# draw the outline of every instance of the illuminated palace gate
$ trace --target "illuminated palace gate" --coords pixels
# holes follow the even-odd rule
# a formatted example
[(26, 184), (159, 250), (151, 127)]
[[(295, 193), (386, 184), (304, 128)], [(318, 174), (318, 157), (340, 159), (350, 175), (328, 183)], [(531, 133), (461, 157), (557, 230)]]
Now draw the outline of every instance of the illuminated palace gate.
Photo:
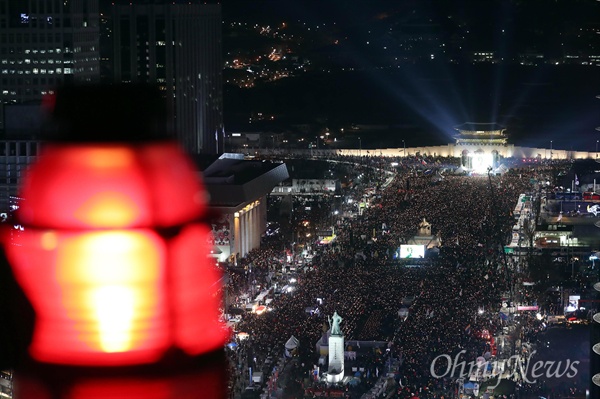
[(464, 169), (479, 173), (485, 173), (489, 168), (496, 169), (499, 165), (500, 156), (506, 151), (507, 139), (504, 128), (495, 123), (473, 123), (469, 122), (454, 127), (460, 134), (453, 136), (456, 140), (456, 146), (459, 150), (461, 155), (461, 165)]

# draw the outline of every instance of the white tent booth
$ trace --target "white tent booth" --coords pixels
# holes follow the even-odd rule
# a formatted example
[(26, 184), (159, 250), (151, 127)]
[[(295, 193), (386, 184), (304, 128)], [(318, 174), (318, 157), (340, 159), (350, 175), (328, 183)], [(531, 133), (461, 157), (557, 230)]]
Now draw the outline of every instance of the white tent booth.
[(299, 346), (299, 340), (292, 335), (288, 340), (285, 345), (285, 355), (286, 357), (290, 357), (292, 356), (292, 352)]

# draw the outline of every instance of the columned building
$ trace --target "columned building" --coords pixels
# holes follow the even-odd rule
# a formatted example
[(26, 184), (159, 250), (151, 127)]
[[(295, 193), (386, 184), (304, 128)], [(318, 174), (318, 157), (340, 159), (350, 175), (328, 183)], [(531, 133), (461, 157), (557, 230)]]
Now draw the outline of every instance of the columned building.
[(210, 221), (212, 228), (212, 255), (221, 262), (228, 261), (235, 262), (248, 254), (251, 250), (259, 247), (262, 234), (266, 231), (267, 217), (267, 205), (266, 196), (280, 183), (289, 178), (287, 168), (284, 163), (278, 163), (249, 160), (245, 160), (242, 154), (224, 154), (203, 171), (203, 178), (206, 189), (210, 197), (210, 209), (216, 214)]

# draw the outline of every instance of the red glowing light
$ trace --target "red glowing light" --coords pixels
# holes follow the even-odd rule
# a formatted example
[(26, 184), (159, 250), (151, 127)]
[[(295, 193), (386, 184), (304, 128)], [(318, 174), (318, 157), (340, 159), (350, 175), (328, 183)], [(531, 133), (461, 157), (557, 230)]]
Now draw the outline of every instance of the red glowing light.
[(135, 146), (116, 144), (48, 146), (39, 161), (25, 175), (20, 196), (27, 199), (20, 207), (18, 216), (25, 229), (6, 249), (16, 277), (36, 311), (36, 322), (29, 354), (38, 361), (57, 364), (113, 366), (156, 362), (170, 348), (177, 348), (192, 356), (223, 347), (228, 334), (219, 320), (220, 299), (217, 294), (220, 275), (208, 256), (208, 228), (197, 221), (205, 213), (206, 199), (196, 170), (176, 144), (162, 142)]

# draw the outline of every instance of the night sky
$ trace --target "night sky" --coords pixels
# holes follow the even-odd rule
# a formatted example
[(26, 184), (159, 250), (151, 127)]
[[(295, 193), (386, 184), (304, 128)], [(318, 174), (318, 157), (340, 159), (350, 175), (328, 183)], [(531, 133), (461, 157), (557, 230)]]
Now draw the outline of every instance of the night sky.
[[(547, 61), (542, 65), (521, 66), (514, 61), (520, 53), (540, 53), (548, 60), (561, 60), (567, 54), (600, 54), (600, 30), (597, 18), (600, 3), (590, 0), (457, 0), (320, 1), (264, 0), (242, 1), (226, 0), (222, 3), (224, 22), (236, 21), (269, 24), (285, 21), (320, 27), (324, 35), (340, 40), (339, 46), (314, 49), (307, 57), (326, 54), (329, 58), (339, 57), (338, 66), (353, 64), (355, 73), (331, 73), (326, 76), (315, 74), (294, 78), (297, 82), (276, 83), (268, 89), (256, 87), (254, 95), (233, 90), (225, 91), (238, 99), (244, 97), (246, 101), (232, 102), (225, 109), (228, 125), (238, 127), (232, 115), (251, 112), (296, 113), (298, 118), (315, 116), (336, 123), (387, 123), (412, 128), (396, 132), (396, 142), (406, 139), (411, 145), (444, 144), (452, 141), (453, 126), (467, 122), (497, 122), (507, 127), (511, 144), (547, 147), (552, 139), (555, 148), (593, 151), (600, 134), (595, 129), (600, 123), (600, 80), (597, 66), (555, 65)], [(381, 66), (380, 60), (387, 56), (384, 51), (398, 46), (398, 36), (389, 32), (414, 32), (415, 28), (434, 34), (455, 51), (470, 52), (490, 49), (503, 61), (496, 64), (476, 65), (463, 59), (451, 65), (445, 62), (401, 64), (393, 70)], [(225, 36), (225, 45), (235, 47), (234, 39)], [(283, 109), (284, 103), (289, 105), (289, 111)]]

